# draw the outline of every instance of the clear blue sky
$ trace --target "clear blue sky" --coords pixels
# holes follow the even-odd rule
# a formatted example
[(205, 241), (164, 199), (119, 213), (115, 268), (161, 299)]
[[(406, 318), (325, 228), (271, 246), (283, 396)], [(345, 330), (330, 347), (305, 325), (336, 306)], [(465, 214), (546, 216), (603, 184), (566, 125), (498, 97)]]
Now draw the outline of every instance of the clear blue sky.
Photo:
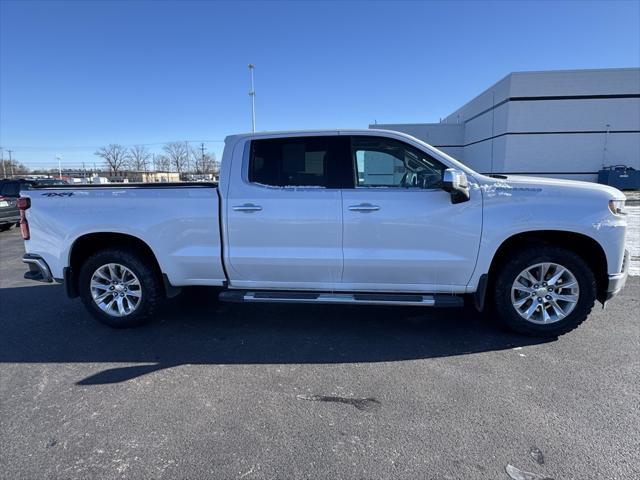
[[(175, 140), (221, 140), (228, 134), (251, 130), (247, 63), (256, 64), (257, 130), (348, 127), (366, 128), (369, 123), (437, 121), (511, 71), (639, 66), (640, 62), (640, 2), (394, 2), (121, 2), (0, 1), (0, 146), (14, 149), (13, 157), (33, 167), (52, 166), (55, 154), (61, 154), (66, 165), (96, 161), (95, 148), (108, 143), (152, 144)], [(207, 148), (220, 156), (222, 143), (208, 142)]]

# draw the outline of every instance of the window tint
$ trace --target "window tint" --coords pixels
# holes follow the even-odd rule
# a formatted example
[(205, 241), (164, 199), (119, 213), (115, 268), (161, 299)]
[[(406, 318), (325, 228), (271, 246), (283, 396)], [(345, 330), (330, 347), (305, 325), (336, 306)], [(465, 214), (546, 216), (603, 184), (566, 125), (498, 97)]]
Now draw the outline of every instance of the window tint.
[(323, 137), (307, 137), (276, 139), (255, 140), (251, 142), (251, 152), (249, 166), (249, 181), (270, 186), (302, 186), (335, 188), (339, 186), (338, 162), (339, 150), (338, 146), (340, 142), (337, 137), (327, 136)]
[(11, 196), (15, 197), (19, 196), (20, 190), (20, 184), (17, 182), (7, 182), (2, 185), (0, 191), (0, 195), (7, 196)]
[(379, 137), (362, 136), (352, 138), (352, 155), (355, 164), (356, 178), (356, 186), (361, 187), (395, 187), (431, 189), (440, 187), (442, 176), (445, 166), (425, 153), (397, 140)]

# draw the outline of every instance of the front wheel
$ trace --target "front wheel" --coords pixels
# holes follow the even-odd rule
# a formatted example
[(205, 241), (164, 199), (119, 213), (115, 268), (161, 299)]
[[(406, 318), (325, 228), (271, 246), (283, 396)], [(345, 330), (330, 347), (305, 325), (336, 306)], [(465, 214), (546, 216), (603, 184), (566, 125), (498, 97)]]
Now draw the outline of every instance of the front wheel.
[(586, 319), (593, 307), (596, 296), (596, 282), (593, 273), (585, 261), (573, 252), (565, 248), (550, 246), (534, 246), (515, 253), (511, 258), (498, 272), (495, 283), (494, 300), (499, 319), (508, 327), (520, 333), (541, 337), (555, 337), (571, 331)]
[(79, 277), (79, 289), (81, 298), (86, 308), (101, 322), (113, 328), (129, 328), (138, 326), (150, 320), (153, 316), (162, 298), (162, 285), (158, 275), (146, 260), (127, 250), (117, 249), (108, 249), (96, 253), (85, 262), (81, 269)]

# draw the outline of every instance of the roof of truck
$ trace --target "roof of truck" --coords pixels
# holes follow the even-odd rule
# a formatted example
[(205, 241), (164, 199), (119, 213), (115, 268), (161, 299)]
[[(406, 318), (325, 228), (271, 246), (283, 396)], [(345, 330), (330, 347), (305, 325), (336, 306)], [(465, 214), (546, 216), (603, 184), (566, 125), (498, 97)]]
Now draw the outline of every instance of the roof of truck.
[(241, 133), (227, 136), (225, 140), (252, 137), (277, 137), (282, 136), (327, 135), (373, 135), (385, 133), (409, 137), (411, 137), (404, 133), (396, 131), (380, 129), (364, 129), (321, 129), (299, 130), (265, 131)]

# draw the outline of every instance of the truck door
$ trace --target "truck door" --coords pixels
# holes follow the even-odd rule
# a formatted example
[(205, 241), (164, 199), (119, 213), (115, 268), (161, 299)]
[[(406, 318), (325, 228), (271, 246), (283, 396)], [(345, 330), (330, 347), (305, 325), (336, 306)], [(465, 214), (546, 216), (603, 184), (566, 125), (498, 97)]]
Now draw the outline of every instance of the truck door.
[(326, 136), (255, 139), (246, 144), (242, 164), (242, 179), (235, 175), (230, 182), (226, 204), (228, 260), (231, 285), (236, 287), (285, 288), (309, 289), (327, 288), (340, 282), (342, 273), (342, 208), (340, 171), (337, 164), (341, 144), (346, 141), (335, 135)]
[(426, 153), (398, 140), (383, 137), (365, 136), (352, 136), (351, 141), (351, 158), (354, 174), (354, 188), (343, 189), (344, 241), (344, 259), (343, 282), (345, 288), (390, 291), (463, 291), (473, 272), (478, 253), (482, 221), (482, 199), (479, 190), (472, 191), (470, 201), (452, 205), (450, 195), (440, 187), (442, 171), (447, 167)]

